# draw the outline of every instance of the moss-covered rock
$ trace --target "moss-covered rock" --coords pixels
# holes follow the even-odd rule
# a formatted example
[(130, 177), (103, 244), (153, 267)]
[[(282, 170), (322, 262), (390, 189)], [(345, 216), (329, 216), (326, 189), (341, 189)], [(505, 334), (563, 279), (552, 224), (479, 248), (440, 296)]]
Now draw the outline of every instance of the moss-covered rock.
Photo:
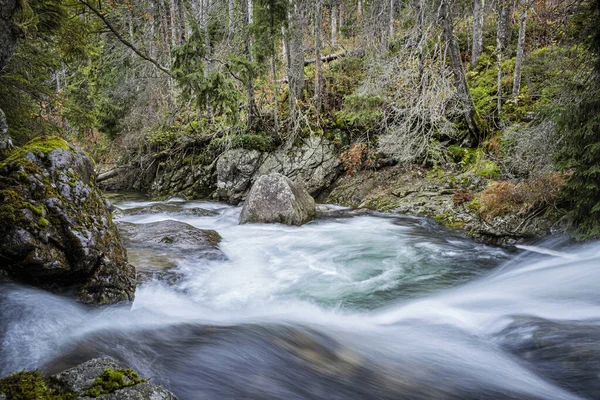
[(8, 400), (77, 400), (77, 398), (72, 390), (64, 385), (59, 381), (45, 377), (43, 374), (37, 371), (23, 371), (11, 374), (11, 375), (0, 380), (0, 399), (3, 395)]
[(113, 222), (105, 200), (99, 190), (95, 188), (95, 174), (92, 160), (82, 151), (57, 137), (37, 138), (20, 148), (15, 149), (0, 165), (0, 268), (13, 280), (65, 293), (74, 293), (79, 301), (92, 304), (110, 304), (133, 301), (135, 288), (135, 268), (129, 264), (116, 227)]
[(147, 379), (143, 379), (132, 369), (122, 367), (110, 358), (100, 358), (91, 360), (52, 376), (48, 377), (37, 371), (24, 371), (13, 374), (0, 380), (0, 399), (13, 400), (88, 400), (92, 399), (103, 400), (141, 400), (145, 399), (160, 400), (177, 400), (177, 397), (167, 390), (151, 383)]
[(110, 394), (122, 389), (146, 382), (147, 380), (140, 378), (138, 374), (131, 369), (119, 368), (116, 369), (112, 368), (106, 368), (90, 385), (84, 388), (84, 392), (86, 396), (96, 398), (105, 394)]

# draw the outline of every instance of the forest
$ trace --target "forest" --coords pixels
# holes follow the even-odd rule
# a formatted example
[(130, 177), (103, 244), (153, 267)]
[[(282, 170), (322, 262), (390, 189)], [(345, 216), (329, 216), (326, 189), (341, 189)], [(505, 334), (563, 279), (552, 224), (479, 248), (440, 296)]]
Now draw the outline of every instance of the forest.
[(514, 201), (514, 208), (557, 210), (573, 219), (579, 238), (593, 237), (600, 233), (600, 148), (597, 116), (598, 104), (598, 3), (594, 1), (512, 0), (439, 1), (419, 0), (328, 1), (248, 0), (48, 1), (16, 1), (13, 16), (4, 23), (17, 33), (17, 51), (0, 75), (0, 107), (4, 112), (12, 144), (17, 146), (36, 136), (57, 134), (79, 144), (101, 164), (129, 166), (153, 156), (166, 157), (192, 150), (210, 161), (229, 148), (288, 149), (306, 137), (325, 137), (334, 144), (347, 173), (389, 164), (419, 165), (435, 171), (469, 171), (497, 181), (524, 182), (527, 194), (506, 185), (497, 188), (500, 203), (511, 202), (510, 197), (528, 197), (527, 206)]
[(0, 400), (150, 399), (155, 400), (255, 399), (260, 400), (600, 399), (600, 29), (600, 0), (0, 0)]

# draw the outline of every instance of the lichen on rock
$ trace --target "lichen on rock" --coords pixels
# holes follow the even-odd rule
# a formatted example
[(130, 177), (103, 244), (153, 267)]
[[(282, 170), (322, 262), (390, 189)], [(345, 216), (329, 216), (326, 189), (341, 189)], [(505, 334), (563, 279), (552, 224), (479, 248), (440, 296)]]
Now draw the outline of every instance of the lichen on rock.
[(57, 137), (39, 137), (20, 148), (15, 149), (0, 164), (0, 267), (10, 279), (59, 292), (73, 294), (80, 302), (92, 304), (111, 304), (133, 301), (135, 289), (135, 268), (129, 264), (116, 227), (112, 220), (106, 201), (94, 184), (95, 176), (93, 162), (82, 150)]

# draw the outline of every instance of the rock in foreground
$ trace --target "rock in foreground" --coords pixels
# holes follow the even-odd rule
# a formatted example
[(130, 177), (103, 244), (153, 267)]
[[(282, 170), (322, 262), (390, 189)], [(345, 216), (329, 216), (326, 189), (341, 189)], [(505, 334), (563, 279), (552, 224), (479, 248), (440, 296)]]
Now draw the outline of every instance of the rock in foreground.
[(117, 230), (102, 194), (95, 186), (95, 175), (92, 161), (83, 151), (56, 137), (35, 139), (26, 145), (13, 151), (9, 157), (0, 163), (0, 268), (10, 279), (59, 292), (74, 294), (78, 301), (90, 304), (112, 304), (133, 301), (135, 290), (135, 268), (129, 264)]
[(0, 398), (15, 399), (50, 399), (73, 400), (94, 399), (105, 400), (177, 400), (176, 396), (162, 387), (155, 385), (140, 377), (135, 371), (121, 367), (111, 358), (93, 359), (51, 377), (47, 378), (37, 371), (29, 372), (20, 372), (0, 380)]
[(280, 223), (290, 225), (301, 225), (307, 223), (315, 217), (316, 213), (315, 201), (302, 186), (296, 184), (286, 177), (277, 173), (273, 173), (259, 177), (252, 187), (244, 204), (240, 217), (240, 224), (251, 223)]

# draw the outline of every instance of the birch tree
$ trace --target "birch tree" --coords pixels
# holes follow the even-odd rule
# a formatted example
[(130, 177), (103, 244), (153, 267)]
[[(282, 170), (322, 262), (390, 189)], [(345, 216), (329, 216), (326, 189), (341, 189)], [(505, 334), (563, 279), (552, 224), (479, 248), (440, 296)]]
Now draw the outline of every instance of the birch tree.
[(315, 94), (315, 108), (318, 117), (321, 111), (322, 101), (321, 67), (321, 47), (322, 45), (321, 40), (322, 18), (322, 0), (315, 0), (314, 5), (315, 9), (314, 10), (315, 15), (314, 22), (315, 50), (315, 86), (314, 90)]
[(502, 90), (502, 68), (503, 54), (509, 38), (509, 24), (511, 0), (498, 0), (497, 13), (497, 24), (496, 47), (497, 69), (497, 113), (499, 117), (502, 106), (502, 101), (503, 97)]
[(517, 45), (517, 51), (513, 81), (512, 96), (515, 101), (518, 97), (520, 93), (521, 81), (521, 77), (524, 54), (524, 50), (526, 29), (527, 15), (529, 3), (528, 0), (522, 0), (521, 5), (522, 8), (520, 16), (520, 23), (518, 40)]

